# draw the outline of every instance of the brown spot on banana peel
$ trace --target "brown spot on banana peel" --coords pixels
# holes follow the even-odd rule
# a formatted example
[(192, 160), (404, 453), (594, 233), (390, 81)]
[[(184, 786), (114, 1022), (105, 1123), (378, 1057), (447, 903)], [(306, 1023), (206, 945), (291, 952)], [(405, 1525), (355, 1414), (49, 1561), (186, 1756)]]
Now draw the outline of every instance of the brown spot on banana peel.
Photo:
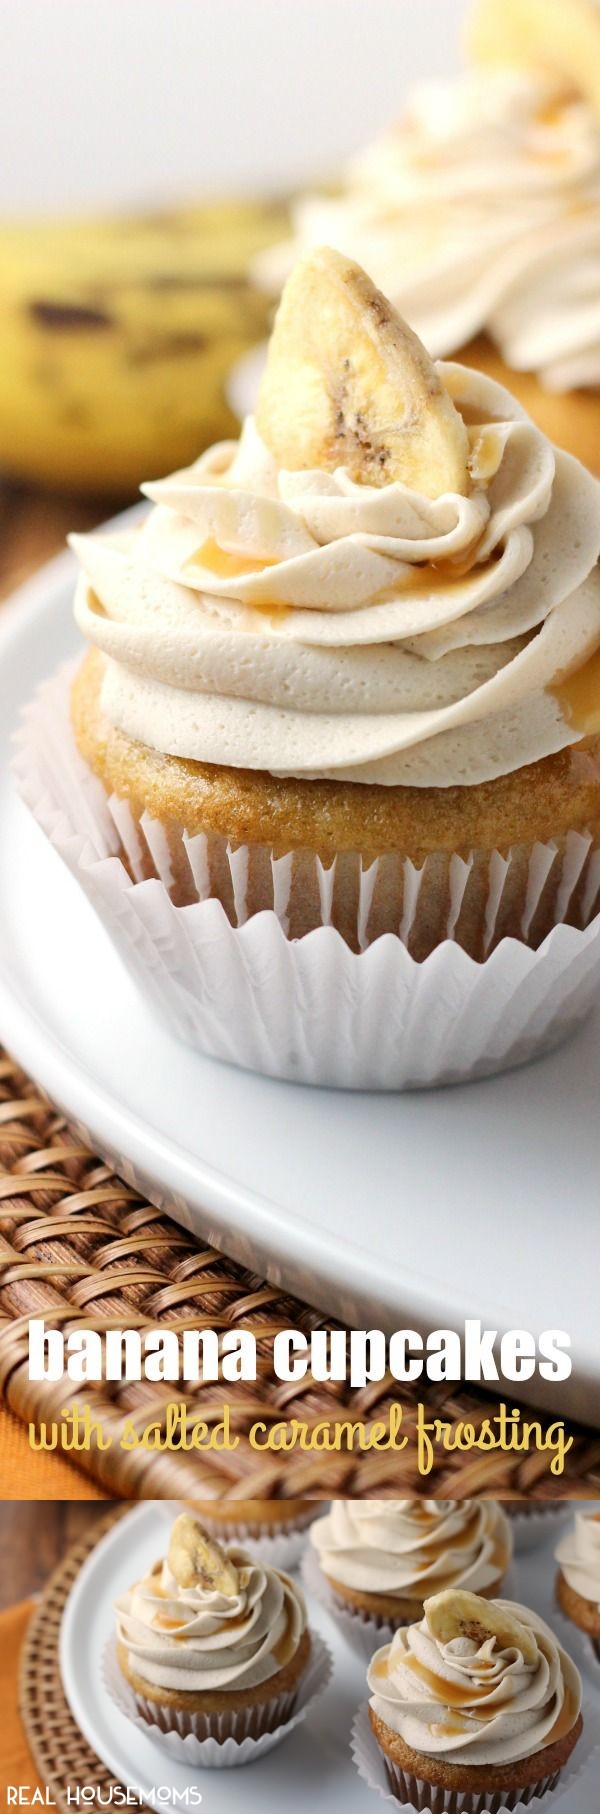
[(90, 331), (103, 331), (113, 328), (116, 324), (112, 316), (105, 310), (81, 304), (74, 304), (41, 299), (32, 301), (28, 306), (29, 315), (36, 325), (51, 332)]
[(171, 359), (185, 358), (192, 352), (196, 353), (205, 351), (208, 344), (206, 336), (196, 331), (190, 330), (156, 338), (145, 345), (129, 348), (126, 355), (126, 363), (132, 366), (143, 366)]

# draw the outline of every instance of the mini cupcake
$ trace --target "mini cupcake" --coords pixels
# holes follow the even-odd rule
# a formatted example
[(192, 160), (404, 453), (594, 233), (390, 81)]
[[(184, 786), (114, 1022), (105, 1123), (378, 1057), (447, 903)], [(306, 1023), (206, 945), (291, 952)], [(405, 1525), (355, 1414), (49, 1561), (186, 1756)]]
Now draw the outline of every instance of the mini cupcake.
[(342, 1611), (344, 1625), (349, 1616), (365, 1625), (390, 1631), (423, 1618), (425, 1598), (437, 1589), (466, 1587), (489, 1597), (498, 1593), (512, 1554), (512, 1538), (500, 1504), (492, 1500), (443, 1501), (422, 1499), (418, 1500), (334, 1500), (328, 1513), (312, 1526), (309, 1537), (325, 1582), (331, 1593), (331, 1610)]
[(467, 46), (470, 66), (458, 77), (426, 82), (412, 91), (403, 120), (352, 160), (333, 194), (303, 196), (292, 207), (292, 238), (257, 255), (256, 280), (276, 295), (298, 255), (326, 241), (365, 265), (437, 357), (456, 357), (509, 386), (549, 437), (599, 471), (597, 418), (600, 372), (600, 12), (593, 0), (520, 0), (476, 0), (470, 10)]
[(236, 1742), (274, 1732), (292, 1718), (300, 1683), (312, 1653), (303, 1595), (289, 1577), (254, 1559), (238, 1546), (223, 1547), (206, 1535), (196, 1519), (183, 1512), (174, 1522), (166, 1560), (157, 1563), (146, 1576), (116, 1602), (118, 1666), (134, 1693), (137, 1715), (163, 1733), (193, 1734), (199, 1740), (211, 1738), (222, 1744), (232, 1737)]
[(600, 1661), (600, 1513), (577, 1512), (572, 1528), (562, 1538), (555, 1552), (555, 1557), (560, 1566), (556, 1584), (557, 1599), (562, 1609), (571, 1621), (591, 1639), (596, 1658)]
[(507, 393), (471, 369), (437, 365), (359, 266), (324, 248), (294, 272), (278, 312), (256, 418), (247, 422), (239, 442), (210, 449), (191, 470), (147, 487), (155, 507), (135, 533), (73, 538), (82, 569), (74, 610), (90, 648), (71, 686), (71, 732), (60, 678), (31, 710), (19, 761), (24, 795), (88, 892), (129, 962), (179, 1033), (217, 1056), (301, 1081), (390, 1088), (487, 1073), (553, 1044), (586, 1011), (600, 958), (595, 922), (600, 892), (600, 493), (589, 472), (549, 444)]
[(383, 1755), (390, 1787), (401, 1803), (436, 1814), (459, 1805), (463, 1814), (477, 1814), (485, 1808), (511, 1808), (554, 1787), (582, 1732), (581, 1683), (577, 1669), (544, 1623), (529, 1609), (503, 1601), (489, 1601), (463, 1591), (447, 1590), (426, 1601), (423, 1621), (397, 1632), (392, 1642), (375, 1652), (368, 1672), (370, 1725)]

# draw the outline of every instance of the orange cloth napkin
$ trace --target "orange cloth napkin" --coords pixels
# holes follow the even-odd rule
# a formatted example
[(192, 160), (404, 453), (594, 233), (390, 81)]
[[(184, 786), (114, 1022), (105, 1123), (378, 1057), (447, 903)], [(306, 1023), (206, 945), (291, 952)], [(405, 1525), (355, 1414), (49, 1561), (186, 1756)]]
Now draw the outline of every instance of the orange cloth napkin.
[(30, 1450), (27, 1425), (6, 1408), (0, 1407), (0, 1495), (4, 1500), (31, 1499), (39, 1500), (68, 1499), (104, 1500), (110, 1498), (93, 1480), (63, 1454)]
[(2, 1718), (0, 1722), (0, 1790), (2, 1794), (2, 1806), (6, 1806), (6, 1791), (8, 1786), (28, 1786), (30, 1793), (41, 1786), (30, 1753), (18, 1709), (18, 1677), (21, 1649), (33, 1604), (30, 1599), (0, 1613), (0, 1703), (2, 1707)]

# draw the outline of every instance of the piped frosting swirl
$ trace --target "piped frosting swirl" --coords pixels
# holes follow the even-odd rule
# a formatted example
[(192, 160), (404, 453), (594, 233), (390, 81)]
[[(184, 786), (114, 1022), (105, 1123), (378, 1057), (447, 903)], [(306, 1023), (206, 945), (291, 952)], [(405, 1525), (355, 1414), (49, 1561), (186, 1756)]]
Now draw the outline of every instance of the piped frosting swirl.
[(559, 390), (600, 384), (600, 123), (588, 101), (563, 90), (540, 72), (486, 68), (450, 81), (432, 81), (414, 89), (405, 120), (350, 162), (338, 196), (306, 196), (295, 205), (293, 240), (260, 255), (256, 268), (259, 281), (276, 294), (297, 257), (306, 248), (326, 241), (362, 262), (438, 358), (454, 354), (486, 327), (512, 370), (537, 370), (547, 387)]
[(512, 1540), (508, 1522), (498, 1504), (490, 1500), (421, 1500), (333, 1501), (329, 1512), (313, 1524), (309, 1535), (326, 1576), (351, 1590), (418, 1601), (448, 1586), (460, 1586), (479, 1593), (498, 1583), (511, 1559)]
[(102, 704), (107, 719), (127, 735), (164, 754), (287, 776), (422, 786), (470, 785), (495, 778), (577, 742), (584, 732), (564, 710), (555, 688), (563, 675), (583, 667), (600, 643), (599, 485), (577, 462), (552, 447), (505, 390), (473, 370), (446, 364), (439, 371), (469, 430), (470, 492), (427, 499), (396, 482), (377, 488), (353, 482), (344, 471), (288, 471), (278, 467), (249, 419), (239, 442), (219, 444), (186, 471), (146, 488), (155, 506), (137, 534), (72, 538), (84, 571), (75, 602), (78, 625), (105, 656)]
[(296, 1652), (306, 1625), (306, 1609), (300, 1588), (287, 1575), (250, 1557), (243, 1549), (231, 1544), (226, 1550), (238, 1573), (238, 1590), (231, 1595), (201, 1583), (184, 1589), (173, 1575), (167, 1560), (148, 1572), (141, 1581), (115, 1602), (118, 1638), (127, 1652), (130, 1668), (158, 1690), (175, 1690), (184, 1693), (214, 1690), (228, 1692), (257, 1686), (273, 1677)]
[(537, 1615), (519, 1605), (495, 1601), (536, 1636), (534, 1661), (525, 1661), (517, 1643), (499, 1647), (496, 1638), (455, 1637), (444, 1643), (433, 1636), (426, 1615), (420, 1623), (399, 1630), (391, 1643), (376, 1651), (368, 1671), (371, 1709), (387, 1726), (415, 1751), (456, 1764), (483, 1765), (508, 1764), (530, 1756), (552, 1744), (564, 1732), (571, 1731), (578, 1719), (581, 1703), (581, 1681), (577, 1670), (550, 1630)]

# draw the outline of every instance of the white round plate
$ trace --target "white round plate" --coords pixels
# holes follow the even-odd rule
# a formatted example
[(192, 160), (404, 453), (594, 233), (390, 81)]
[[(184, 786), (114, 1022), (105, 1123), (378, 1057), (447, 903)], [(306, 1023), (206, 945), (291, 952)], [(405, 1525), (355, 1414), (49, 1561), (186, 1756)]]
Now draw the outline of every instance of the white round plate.
[(600, 1361), (595, 1294), (589, 1289), (598, 1261), (597, 1209), (600, 1144), (597, 1085), (600, 1020), (597, 1011), (570, 1043), (526, 1069), (464, 1087), (398, 1096), (327, 1091), (280, 1083), (217, 1063), (179, 1043), (167, 1032), (122, 965), (88, 902), (18, 798), (9, 769), (11, 738), (22, 705), (42, 679), (79, 647), (71, 611), (74, 565), (69, 555), (59, 557), (0, 612), (0, 1036), (13, 1054), (119, 1171), (197, 1235), (354, 1327), (461, 1327), (464, 1317), (478, 1317), (486, 1328), (565, 1329), (572, 1339), (573, 1377), (557, 1387), (534, 1380), (519, 1393), (565, 1414), (600, 1424)]
[[(231, 1814), (234, 1807), (246, 1814), (272, 1814), (284, 1808), (290, 1814), (331, 1814), (342, 1807), (345, 1814), (375, 1814), (379, 1801), (357, 1776), (349, 1751), (350, 1728), (356, 1709), (365, 1696), (365, 1666), (342, 1636), (327, 1612), (308, 1594), (309, 1619), (327, 1641), (334, 1656), (334, 1675), (321, 1701), (313, 1707), (300, 1727), (271, 1754), (241, 1771), (200, 1771), (170, 1758), (115, 1707), (101, 1679), (101, 1657), (113, 1627), (112, 1602), (164, 1552), (167, 1505), (148, 1502), (127, 1514), (92, 1551), (76, 1580), (66, 1605), (61, 1629), (61, 1673), (65, 1692), (74, 1716), (87, 1741), (122, 1784), (137, 1788), (146, 1802), (160, 1786), (182, 1794), (192, 1784), (201, 1789), (203, 1814)], [(553, 1625), (554, 1537), (551, 1532), (543, 1545), (516, 1562), (517, 1596)], [(558, 1800), (563, 1814), (591, 1814), (590, 1785), (586, 1778)], [(584, 1681), (585, 1699), (600, 1707), (600, 1688), (589, 1678)]]

